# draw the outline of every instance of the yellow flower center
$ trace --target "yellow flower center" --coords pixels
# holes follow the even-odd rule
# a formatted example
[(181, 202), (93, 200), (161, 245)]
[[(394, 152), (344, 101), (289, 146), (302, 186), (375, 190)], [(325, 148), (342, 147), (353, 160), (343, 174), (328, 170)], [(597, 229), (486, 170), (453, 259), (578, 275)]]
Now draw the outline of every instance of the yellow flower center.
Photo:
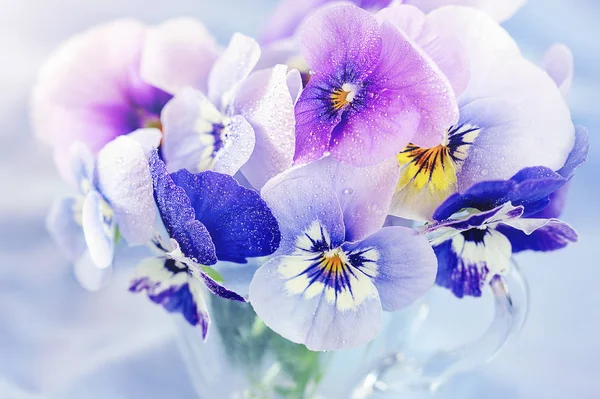
[(333, 109), (337, 111), (345, 107), (353, 101), (355, 97), (357, 89), (355, 85), (348, 83), (344, 83), (341, 88), (333, 91), (330, 97), (333, 105)]

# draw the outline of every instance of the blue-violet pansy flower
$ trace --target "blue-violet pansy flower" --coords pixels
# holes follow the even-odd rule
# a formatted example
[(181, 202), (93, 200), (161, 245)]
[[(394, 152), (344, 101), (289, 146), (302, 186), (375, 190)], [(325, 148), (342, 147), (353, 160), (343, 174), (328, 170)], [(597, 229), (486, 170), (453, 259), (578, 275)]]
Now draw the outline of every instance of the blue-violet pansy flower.
[(258, 316), (273, 330), (289, 340), (306, 345), (310, 350), (330, 350), (353, 347), (367, 343), (377, 335), (381, 327), (383, 311), (393, 311), (409, 305), (431, 287), (435, 278), (436, 262), (434, 254), (426, 238), (413, 230), (403, 227), (383, 227), (397, 174), (393, 159), (370, 167), (359, 168), (339, 163), (329, 156), (318, 161), (291, 169), (274, 178), (263, 187), (261, 194), (278, 220), (281, 228), (281, 246), (272, 258), (259, 268), (250, 284), (249, 299)]

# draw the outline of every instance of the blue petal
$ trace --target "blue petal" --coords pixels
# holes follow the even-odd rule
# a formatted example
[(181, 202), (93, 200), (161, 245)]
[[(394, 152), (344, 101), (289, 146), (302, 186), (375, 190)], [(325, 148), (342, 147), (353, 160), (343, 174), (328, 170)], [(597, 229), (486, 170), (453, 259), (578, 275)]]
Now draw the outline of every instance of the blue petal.
[(214, 294), (222, 298), (242, 302), (246, 302), (246, 299), (234, 291), (226, 288), (217, 282), (205, 273), (200, 273), (200, 276), (204, 282), (207, 288)]
[(360, 279), (354, 279), (351, 284), (354, 292), (344, 294), (343, 299), (333, 293), (333, 288), (320, 283), (308, 284), (303, 275), (297, 275), (297, 271), (311, 263), (299, 255), (274, 257), (257, 271), (250, 286), (250, 301), (255, 311), (267, 326), (290, 341), (306, 345), (308, 349), (317, 351), (347, 348), (360, 346), (375, 338), (381, 327), (382, 319), (382, 307), (376, 289), (368, 277), (357, 271), (356, 276)]
[(394, 311), (408, 306), (425, 293), (433, 284), (435, 279), (437, 260), (428, 240), (411, 229), (402, 227), (385, 227), (359, 243), (346, 244), (342, 247), (349, 253), (350, 263), (372, 277), (373, 282), (379, 294), (384, 311)]
[(81, 214), (83, 203), (83, 197), (70, 196), (58, 199), (53, 203), (46, 220), (46, 227), (51, 236), (71, 262), (77, 261), (82, 255), (86, 249), (86, 245), (81, 222)]
[(152, 151), (149, 158), (149, 163), (153, 181), (154, 197), (162, 220), (171, 238), (176, 240), (185, 256), (200, 264), (208, 265), (215, 264), (217, 260), (214, 244), (208, 231), (202, 223), (195, 219), (195, 213), (189, 199), (184, 190), (176, 185), (167, 171), (165, 165), (159, 158), (157, 151)]
[(529, 235), (518, 229), (505, 225), (498, 226), (498, 230), (510, 240), (513, 253), (517, 253), (527, 250), (540, 251), (544, 252), (557, 250), (563, 248), (569, 244), (578, 241), (578, 236), (576, 231), (567, 224), (557, 220), (549, 220), (547, 224), (542, 227), (537, 229)]
[(494, 276), (503, 275), (509, 270), (511, 255), (511, 245), (507, 238), (498, 231), (491, 230), (471, 229), (463, 232), (437, 246), (433, 246), (438, 260), (438, 271), (435, 284), (450, 289), (456, 297), (471, 296), (478, 297), (482, 295), (482, 290), (486, 283), (489, 283)]
[(129, 291), (134, 292), (146, 292), (149, 298), (154, 302), (161, 305), (168, 311), (174, 313), (181, 313), (188, 322), (194, 326), (199, 325), (202, 329), (203, 335), (206, 339), (210, 320), (205, 300), (202, 291), (202, 287), (198, 280), (188, 274), (186, 267), (171, 259), (161, 258), (147, 258), (138, 267), (136, 275), (131, 281)]
[(525, 210), (525, 216), (531, 215), (544, 209), (549, 204), (549, 196), (565, 184), (567, 180), (547, 167), (532, 167), (523, 169), (510, 179), (505, 181), (488, 181), (475, 184), (463, 193), (458, 193), (451, 196), (434, 212), (433, 219), (438, 220), (444, 220), (463, 209), (474, 208), (483, 211), (489, 210), (508, 202), (516, 206), (523, 206)]
[(90, 191), (86, 196), (84, 200), (82, 212), (82, 225), (86, 243), (92, 260), (99, 268), (106, 268), (112, 265), (114, 253), (116, 226), (112, 209), (97, 191)]
[(171, 175), (175, 184), (185, 191), (195, 212), (195, 218), (203, 224), (208, 229), (216, 250), (217, 258), (221, 260), (242, 263), (246, 263), (248, 257), (258, 257), (272, 254), (278, 248), (281, 238), (277, 221), (266, 203), (262, 200), (257, 192), (245, 188), (239, 185), (234, 178), (228, 175), (208, 171), (199, 173), (194, 175), (186, 170), (181, 170)]

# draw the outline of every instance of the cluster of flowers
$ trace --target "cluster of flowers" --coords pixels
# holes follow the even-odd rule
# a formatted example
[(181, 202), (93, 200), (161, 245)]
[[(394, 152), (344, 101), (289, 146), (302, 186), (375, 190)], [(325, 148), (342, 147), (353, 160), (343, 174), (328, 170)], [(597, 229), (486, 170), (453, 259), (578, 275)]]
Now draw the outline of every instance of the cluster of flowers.
[[(552, 47), (542, 68), (524, 58), (512, 38), (498, 23), (517, 9), (522, 1), (480, 1), (482, 9), (460, 6), (461, 0), (362, 1), (342, 2), (288, 0), (279, 7), (262, 43), (238, 33), (223, 50), (200, 23), (185, 17), (151, 27), (128, 19), (101, 25), (71, 39), (45, 64), (34, 92), (34, 120), (39, 137), (53, 146), (60, 172), (80, 193), (57, 201), (48, 218), (49, 231), (75, 264), (81, 283), (95, 289), (112, 264), (117, 243), (121, 238), (131, 245), (149, 244), (157, 253), (141, 263), (129, 287), (200, 327), (206, 338), (210, 322), (206, 292), (236, 301), (249, 301), (262, 320), (277, 333), (312, 350), (331, 350), (361, 345), (373, 339), (381, 328), (383, 311), (394, 311), (410, 305), (435, 283), (451, 290), (457, 297), (480, 296), (487, 283), (508, 271), (513, 252), (556, 250), (578, 239), (574, 229), (556, 219), (562, 211), (567, 184), (588, 153), (586, 129), (574, 127), (564, 98), (572, 78), (572, 56), (565, 46)], [(219, 272), (219, 265), (249, 262), (257, 267), (246, 292), (234, 292)], [(415, 228), (401, 227), (411, 220)]]

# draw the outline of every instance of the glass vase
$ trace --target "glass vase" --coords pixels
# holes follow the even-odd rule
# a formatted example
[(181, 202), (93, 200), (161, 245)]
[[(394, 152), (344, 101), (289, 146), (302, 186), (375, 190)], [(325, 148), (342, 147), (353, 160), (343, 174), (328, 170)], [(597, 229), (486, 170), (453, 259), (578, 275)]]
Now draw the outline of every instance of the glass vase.
[(527, 284), (514, 264), (508, 276), (494, 278), (483, 298), (458, 299), (445, 289), (435, 287), (421, 300), (404, 310), (385, 314), (383, 329), (376, 339), (363, 347), (329, 352), (313, 352), (280, 336), (269, 329), (256, 315), (249, 304), (233, 302), (213, 297), (211, 304), (212, 325), (207, 341), (203, 342), (199, 331), (176, 316), (179, 345), (195, 390), (201, 399), (338, 399), (396, 398), (398, 393), (435, 391), (457, 373), (466, 372), (492, 360), (513, 334), (519, 331), (526, 317), (528, 298)]

